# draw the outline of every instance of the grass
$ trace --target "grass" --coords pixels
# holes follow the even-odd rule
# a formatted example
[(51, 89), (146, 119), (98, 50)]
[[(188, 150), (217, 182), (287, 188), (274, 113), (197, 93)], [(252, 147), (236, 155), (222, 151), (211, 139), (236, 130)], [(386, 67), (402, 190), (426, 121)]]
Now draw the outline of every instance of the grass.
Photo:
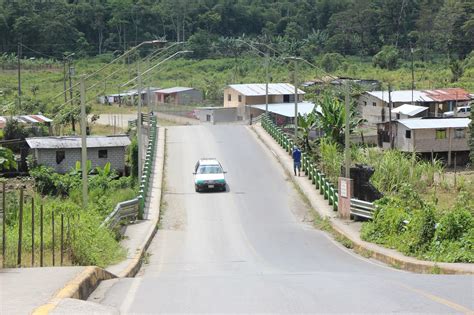
[[(149, 76), (143, 77), (144, 85), (158, 86), (164, 88), (174, 86), (191, 86), (199, 89), (204, 92), (207, 102), (221, 106), (223, 98), (223, 89), (227, 84), (236, 83), (265, 82), (264, 59), (246, 56), (239, 58), (225, 58), (201, 60), (181, 59), (170, 60), (163, 64), (158, 71), (151, 71)], [(30, 105), (21, 109), (14, 105), (4, 109), (5, 113), (24, 111), (42, 111), (47, 114), (54, 116), (52, 105), (60, 105), (64, 103), (63, 88), (63, 76), (61, 71), (46, 69), (44, 70), (23, 70), (22, 75), (23, 105)], [(133, 111), (133, 107), (99, 106), (96, 102), (96, 96), (118, 92), (118, 86), (130, 80), (135, 73), (129, 69), (136, 69), (136, 65), (113, 64), (88, 80), (85, 86), (90, 88), (87, 93), (87, 101), (93, 105), (93, 113), (121, 112), (126, 113)], [(333, 75), (346, 76), (370, 79), (376, 79), (391, 83), (395, 89), (405, 89), (410, 88), (411, 80), (411, 71), (409, 63), (402, 63), (400, 69), (392, 71), (383, 70), (372, 66), (371, 61), (354, 57), (348, 57), (345, 62)], [(415, 84), (418, 89), (456, 86), (466, 88), (469, 92), (474, 92), (474, 69), (466, 68), (459, 82), (449, 83), (450, 73), (448, 62), (424, 63), (417, 61), (415, 71)], [(4, 93), (0, 100), (0, 104), (14, 102), (16, 98), (17, 80), (17, 71), (3, 71), (0, 75), (0, 85)], [(73, 85), (78, 83), (78, 79), (81, 74), (90, 74), (106, 65), (93, 58), (75, 61), (75, 66), (77, 74), (74, 78)], [(292, 75), (286, 63), (277, 64), (273, 63), (270, 70), (274, 82), (292, 82)], [(325, 75), (324, 71), (302, 64), (299, 73), (299, 80), (304, 81)], [(31, 105), (35, 102), (46, 104), (43, 106)], [(74, 87), (74, 94), (77, 95), (78, 87)], [(134, 85), (130, 85), (123, 89), (131, 89)], [(149, 66), (142, 64), (142, 68)], [(319, 60), (313, 61), (318, 64)], [(38, 90), (33, 89), (38, 86)]]

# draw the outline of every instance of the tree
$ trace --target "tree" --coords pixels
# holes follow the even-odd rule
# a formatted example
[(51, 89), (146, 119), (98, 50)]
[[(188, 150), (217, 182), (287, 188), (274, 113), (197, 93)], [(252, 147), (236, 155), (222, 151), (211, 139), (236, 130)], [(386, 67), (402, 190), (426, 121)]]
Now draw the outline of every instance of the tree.
[[(341, 145), (344, 145), (345, 119), (346, 112), (345, 109), (345, 104), (336, 97), (330, 93), (325, 93), (321, 99), (315, 102), (321, 107), (321, 111), (315, 111), (317, 118), (317, 125), (324, 133), (332, 141)], [(355, 129), (362, 124), (365, 120), (358, 117), (355, 107), (355, 103), (352, 103), (350, 112), (349, 121), (350, 130), (348, 131), (352, 134)]]
[(304, 115), (298, 114), (297, 126), (300, 131), (300, 137), (301, 137), (304, 144), (304, 148), (306, 151), (310, 151), (311, 147), (309, 141), (309, 134), (312, 129), (316, 126), (316, 115), (313, 110), (313, 112)]
[(14, 119), (7, 119), (4, 130), (4, 140), (22, 139), (26, 138), (28, 134), (24, 127), (20, 123), (20, 122)]

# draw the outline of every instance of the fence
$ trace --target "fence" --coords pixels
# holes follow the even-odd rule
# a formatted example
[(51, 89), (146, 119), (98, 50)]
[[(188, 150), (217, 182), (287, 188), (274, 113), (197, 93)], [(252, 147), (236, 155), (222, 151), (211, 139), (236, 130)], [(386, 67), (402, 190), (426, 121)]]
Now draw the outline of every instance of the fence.
[[(338, 193), (336, 188), (326, 179), (325, 174), (319, 171), (315, 165), (304, 151), (302, 154), (302, 169), (315, 186), (328, 202), (332, 206), (334, 211), (337, 211), (338, 207)], [(268, 116), (266, 116), (261, 118), (262, 127), (290, 154), (292, 154), (292, 149), (295, 142), (287, 136), (281, 129), (272, 122)]]
[(139, 193), (137, 198), (119, 203), (106, 219), (102, 222), (101, 226), (113, 229), (121, 222), (126, 219), (130, 221), (136, 219), (143, 219), (144, 210), (147, 200), (150, 187), (155, 154), (156, 150), (157, 132), (157, 121), (155, 116), (149, 116), (150, 128), (150, 134), (146, 151), (145, 160), (143, 168), (142, 177), (140, 181)]
[(368, 219), (372, 219), (373, 218), (373, 214), (375, 210), (375, 206), (373, 203), (352, 198), (350, 202), (350, 211), (351, 215)]
[[(41, 203), (35, 202), (34, 198), (27, 195), (24, 189), (19, 190), (18, 200), (15, 199), (15, 210), (7, 212), (7, 195), (16, 193), (13, 191), (7, 191), (4, 183), (2, 183), (1, 198), (2, 202), (1, 215), (2, 222), (1, 229), (2, 244), (1, 259), (3, 268), (12, 267), (25, 267), (65, 265), (71, 265), (73, 260), (72, 255), (72, 244), (77, 234), (74, 228), (79, 220), (79, 216), (66, 215), (63, 213), (57, 213), (52, 209), (45, 209)], [(11, 199), (8, 206), (13, 207)]]

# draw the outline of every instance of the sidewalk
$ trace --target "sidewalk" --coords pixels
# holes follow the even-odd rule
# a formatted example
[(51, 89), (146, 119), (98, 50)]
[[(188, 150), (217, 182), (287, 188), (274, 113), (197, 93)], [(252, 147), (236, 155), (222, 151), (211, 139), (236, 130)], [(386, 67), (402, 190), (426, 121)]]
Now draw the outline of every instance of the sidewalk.
[(353, 244), (353, 250), (364, 255), (369, 255), (374, 258), (388, 264), (404, 270), (420, 273), (433, 273), (434, 270), (438, 270), (442, 273), (451, 274), (474, 274), (474, 265), (465, 263), (438, 263), (419, 260), (412, 257), (408, 257), (394, 250), (385, 248), (378, 245), (361, 240), (360, 235), (361, 223), (350, 220), (344, 220), (339, 218), (337, 212), (332, 210), (332, 208), (302, 171), (300, 178), (293, 175), (293, 163), (292, 158), (258, 123), (249, 127), (274, 155), (285, 170), (309, 201), (313, 209), (323, 218), (329, 218), (332, 227), (336, 233), (349, 239)]
[(104, 313), (111, 311), (95, 303), (83, 301), (98, 285), (103, 280), (119, 277), (133, 277), (140, 268), (143, 256), (156, 231), (160, 213), (161, 187), (163, 173), (165, 138), (165, 128), (158, 128), (158, 140), (150, 192), (145, 211), (145, 219), (135, 224), (127, 226), (121, 244), (127, 251), (127, 258), (121, 262), (105, 269), (90, 266), (68, 267), (52, 267), (34, 268), (0, 269), (0, 314), (30, 314), (69, 313), (72, 304), (79, 313), (87, 312)]

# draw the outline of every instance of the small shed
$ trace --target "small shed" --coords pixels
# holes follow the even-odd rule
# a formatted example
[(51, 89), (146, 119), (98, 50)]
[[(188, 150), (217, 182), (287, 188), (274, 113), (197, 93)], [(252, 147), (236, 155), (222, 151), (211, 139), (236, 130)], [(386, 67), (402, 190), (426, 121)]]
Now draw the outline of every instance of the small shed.
[[(278, 103), (274, 104), (268, 104), (268, 110), (269, 114), (273, 117), (275, 122), (279, 125), (284, 125), (293, 123), (295, 115), (295, 108), (294, 103)], [(315, 109), (315, 104), (311, 102), (299, 102), (297, 110), (299, 115), (306, 115), (310, 113)], [(258, 104), (256, 105), (248, 105), (249, 112), (254, 118), (266, 112), (266, 104)], [(316, 109), (317, 111), (321, 111), (319, 105)]]
[(164, 104), (168, 104), (183, 105), (201, 103), (203, 99), (202, 92), (196, 89), (189, 87), (173, 87), (171, 88), (163, 89), (155, 91), (155, 96), (158, 103)]
[(406, 119), (420, 117), (427, 117), (429, 108), (425, 106), (421, 106), (408, 104), (404, 104), (396, 108), (392, 109), (392, 118), (399, 119)]
[[(81, 137), (72, 136), (70, 137), (43, 137), (27, 138), (26, 141), (29, 147), (33, 152), (34, 158), (39, 165), (44, 165), (52, 168), (57, 172), (62, 174), (66, 173), (75, 168), (76, 162), (81, 160), (81, 148), (82, 146)], [(120, 135), (118, 136), (91, 136), (87, 137), (87, 159), (91, 161), (92, 167), (104, 167), (106, 163), (110, 162), (111, 168), (121, 174), (125, 172), (125, 151), (127, 146), (131, 143), (127, 135)]]
[(201, 122), (205, 122), (209, 123), (214, 124), (218, 123), (233, 122), (237, 121), (237, 110), (235, 107), (231, 108), (227, 107), (199, 107), (196, 111), (196, 115)]

